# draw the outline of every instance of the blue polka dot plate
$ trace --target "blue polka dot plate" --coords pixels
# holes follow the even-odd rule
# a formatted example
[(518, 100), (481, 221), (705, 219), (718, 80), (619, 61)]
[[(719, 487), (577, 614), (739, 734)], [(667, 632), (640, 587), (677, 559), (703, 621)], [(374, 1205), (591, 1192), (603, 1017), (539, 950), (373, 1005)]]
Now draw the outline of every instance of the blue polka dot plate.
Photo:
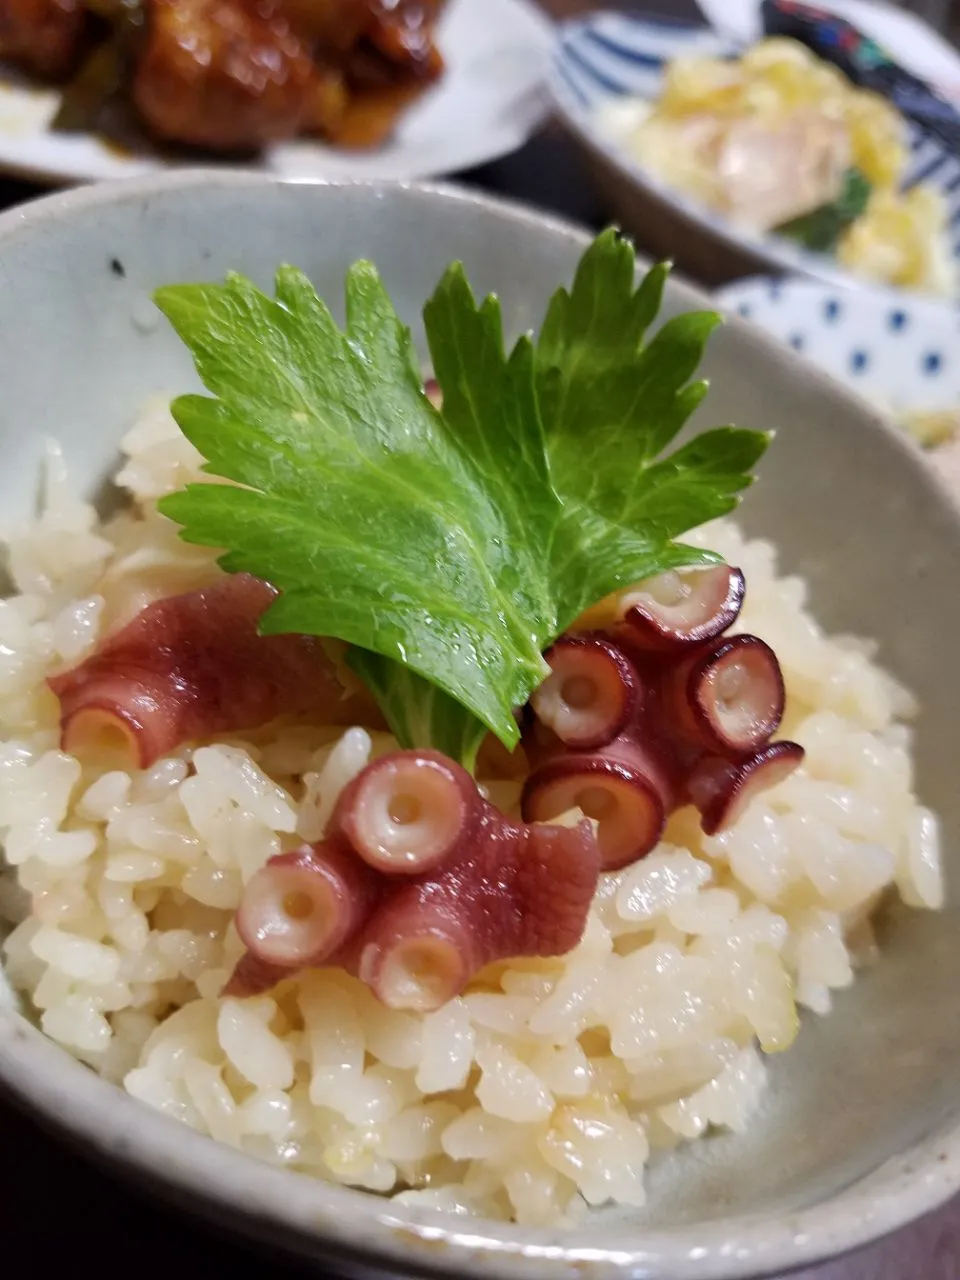
[(753, 277), (728, 286), (715, 295), (723, 309), (761, 327), (825, 371), (842, 380), (874, 402), (898, 412), (960, 410), (960, 307), (880, 289), (840, 289), (829, 283), (800, 278)]
[[(736, 56), (741, 46), (709, 28), (673, 21), (644, 19), (614, 12), (599, 12), (561, 24), (556, 38), (548, 83), (556, 111), (582, 149), (613, 214), (655, 255), (672, 257), (680, 267), (710, 285), (760, 271), (784, 271), (860, 285), (860, 281), (840, 268), (832, 257), (806, 250), (782, 236), (744, 231), (698, 202), (671, 189), (631, 155), (622, 133), (610, 123), (629, 115), (630, 101), (658, 99), (667, 63), (681, 55)], [(949, 219), (950, 251), (960, 267), (960, 159), (917, 125), (908, 124), (912, 158), (904, 185), (909, 187), (921, 181), (938, 189), (945, 198)]]

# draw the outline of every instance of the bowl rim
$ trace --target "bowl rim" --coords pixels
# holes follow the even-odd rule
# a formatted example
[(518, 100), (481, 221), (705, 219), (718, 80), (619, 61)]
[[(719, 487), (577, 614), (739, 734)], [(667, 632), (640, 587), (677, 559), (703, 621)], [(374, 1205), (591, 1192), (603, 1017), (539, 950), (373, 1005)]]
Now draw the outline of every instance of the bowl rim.
[[(606, 137), (589, 110), (576, 111), (571, 104), (572, 94), (564, 88), (558, 66), (564, 54), (564, 40), (572, 34), (595, 29), (598, 23), (612, 19), (639, 29), (661, 25), (658, 19), (639, 13), (603, 8), (568, 18), (558, 24), (546, 79), (547, 88), (554, 110), (582, 148), (604, 163), (624, 182), (669, 208), (699, 234), (708, 236), (742, 257), (752, 259), (763, 271), (803, 277), (852, 291), (870, 286), (870, 281), (842, 268), (830, 254), (809, 250), (774, 232), (753, 232), (743, 229), (685, 193), (678, 191), (635, 158), (614, 139)], [(715, 36), (718, 48), (737, 49), (736, 42), (713, 26), (685, 23), (675, 24)], [(917, 289), (889, 287), (892, 291), (910, 297), (937, 297)], [(620, 95), (604, 94), (604, 101), (612, 101)]]
[[(390, 1200), (274, 1167), (214, 1141), (161, 1114), (92, 1073), (0, 999), (0, 1083), (28, 1109), (84, 1146), (88, 1153), (163, 1185), (169, 1195), (205, 1215), (230, 1220), (234, 1228), (262, 1238), (287, 1234), (286, 1248), (386, 1273), (464, 1275), (500, 1280), (534, 1280), (548, 1272), (557, 1280), (621, 1280), (624, 1271), (641, 1280), (746, 1280), (814, 1264), (867, 1243), (936, 1208), (960, 1188), (960, 1109), (950, 1122), (822, 1203), (771, 1216), (757, 1213), (670, 1229), (632, 1228), (619, 1221), (604, 1221), (600, 1241), (590, 1229), (527, 1228), (394, 1205)], [(12, 252), (20, 238), (56, 231), (76, 215), (103, 206), (143, 206), (153, 197), (168, 198), (214, 186), (253, 190), (302, 185), (322, 189), (352, 189), (454, 211), (471, 208), (507, 221), (520, 231), (548, 234), (579, 250), (591, 237), (585, 230), (517, 203), (442, 184), (324, 180), (291, 184), (276, 176), (226, 170), (198, 170), (148, 175), (58, 193), (0, 214), (0, 255)], [(806, 366), (803, 373), (843, 408), (871, 419), (910, 468), (923, 465), (903, 436), (830, 377)], [(733, 318), (730, 323), (768, 360), (790, 367), (796, 359), (768, 336)], [(956, 511), (946, 485), (928, 475), (933, 502)], [(707, 297), (691, 290), (693, 298), (709, 306)]]

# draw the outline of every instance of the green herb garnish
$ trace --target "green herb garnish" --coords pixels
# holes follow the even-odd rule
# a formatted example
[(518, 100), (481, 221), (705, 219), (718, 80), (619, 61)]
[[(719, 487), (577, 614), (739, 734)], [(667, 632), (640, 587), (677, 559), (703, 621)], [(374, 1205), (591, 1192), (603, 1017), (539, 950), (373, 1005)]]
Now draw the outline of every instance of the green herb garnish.
[(264, 633), (301, 632), (333, 637), (351, 644), (350, 664), (369, 684), (403, 745), (432, 745), (470, 764), (487, 728), (512, 747), (520, 736), (513, 709), (524, 704), (547, 672), (542, 653), (584, 609), (616, 589), (673, 567), (714, 562), (716, 557), (674, 541), (687, 529), (732, 509), (767, 441), (766, 434), (725, 428), (703, 434), (661, 461), (655, 460), (705, 394), (703, 383), (689, 383), (717, 317), (701, 312), (672, 319), (646, 347), (644, 336), (658, 310), (666, 268), (656, 268), (636, 290), (631, 248), (608, 231), (595, 242), (582, 259), (573, 290), (556, 294), (537, 344), (526, 335), (505, 353), (499, 302), (491, 297), (477, 305), (461, 265), (450, 267), (424, 310), (425, 329), (444, 408), (437, 412), (424, 395), (417, 356), (372, 264), (358, 263), (346, 275), (346, 329), (340, 330), (302, 272), (282, 266), (272, 299), (237, 274), (221, 285), (181, 285), (158, 290), (155, 300), (190, 350), (210, 397), (184, 396), (171, 406), (179, 426), (206, 459), (205, 470), (236, 484), (193, 484), (159, 504), (190, 542), (226, 549), (221, 566), (262, 576), (283, 592), (260, 623)]
[(805, 215), (776, 228), (778, 233), (798, 242), (808, 249), (817, 252), (833, 252), (846, 229), (862, 216), (868, 204), (872, 189), (870, 182), (858, 167), (851, 167), (845, 174), (842, 190), (835, 200)]
[(708, 339), (722, 319), (716, 311), (684, 313), (666, 321), (646, 346), (644, 338), (660, 311), (670, 264), (657, 264), (635, 288), (636, 262), (631, 245), (610, 231), (598, 238), (582, 257), (571, 290), (559, 289), (552, 299), (536, 347), (538, 401), (547, 436), (552, 478), (559, 491), (587, 502), (610, 519), (657, 540), (670, 540), (737, 507), (740, 492), (753, 483), (751, 472), (769, 442), (768, 434), (728, 427), (702, 433), (665, 458), (658, 459), (704, 399), (710, 386), (705, 380), (690, 381), (701, 364)]

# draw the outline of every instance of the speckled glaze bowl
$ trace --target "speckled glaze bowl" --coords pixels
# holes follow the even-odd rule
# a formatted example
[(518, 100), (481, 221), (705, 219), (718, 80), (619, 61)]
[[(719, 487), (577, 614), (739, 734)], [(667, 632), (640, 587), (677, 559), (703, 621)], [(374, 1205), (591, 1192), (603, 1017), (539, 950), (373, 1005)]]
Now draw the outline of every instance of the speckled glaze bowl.
[[(813, 607), (826, 625), (878, 638), (881, 659), (917, 693), (923, 705), (917, 728), (918, 789), (943, 816), (951, 907), (941, 915), (892, 911), (883, 930), (884, 959), (838, 999), (831, 1017), (809, 1021), (791, 1052), (774, 1061), (764, 1112), (745, 1137), (715, 1137), (654, 1162), (644, 1212), (601, 1212), (574, 1231), (535, 1230), (394, 1208), (390, 1201), (275, 1170), (185, 1129), (97, 1079), (10, 1008), (0, 1009), (0, 1086), (92, 1156), (189, 1208), (285, 1250), (352, 1273), (494, 1277), (506, 1280), (739, 1280), (782, 1272), (855, 1247), (932, 1208), (960, 1187), (960, 1028), (955, 984), (960, 962), (960, 678), (955, 653), (960, 617), (960, 516), (908, 446), (858, 401), (758, 332), (734, 320), (712, 342), (708, 370), (714, 382), (702, 419), (777, 428), (777, 439), (742, 512), (747, 529), (778, 540), (785, 568), (809, 577)], [(327, 298), (339, 298), (344, 268), (359, 255), (376, 260), (398, 305), (416, 328), (420, 305), (448, 261), (461, 257), (478, 288), (500, 291), (508, 327), (516, 333), (534, 323), (555, 285), (568, 278), (586, 239), (580, 232), (521, 209), (455, 191), (400, 186), (288, 185), (260, 177), (194, 173), (81, 190), (16, 209), (0, 218), (0, 506), (4, 520), (29, 513), (44, 436), (58, 436), (78, 484), (91, 491), (110, 471), (122, 431), (150, 395), (194, 380), (182, 347), (154, 317), (148, 295), (159, 284), (245, 271), (266, 287), (281, 260), (302, 266)], [(668, 312), (704, 305), (701, 296), (672, 284)]]

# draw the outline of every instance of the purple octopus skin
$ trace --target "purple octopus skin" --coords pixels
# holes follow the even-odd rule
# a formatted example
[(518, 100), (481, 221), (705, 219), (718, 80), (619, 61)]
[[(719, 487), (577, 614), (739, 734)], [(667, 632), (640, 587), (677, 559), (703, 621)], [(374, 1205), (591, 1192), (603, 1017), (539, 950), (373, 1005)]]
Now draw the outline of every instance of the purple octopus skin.
[[(276, 926), (268, 948), (255, 928), (243, 928), (247, 948), (224, 991), (232, 995), (259, 993), (295, 971), (289, 963), (277, 964), (276, 957), (303, 956), (299, 966), (337, 965), (359, 976), (388, 1007), (429, 1011), (459, 993), (478, 969), (497, 959), (565, 954), (580, 941), (599, 876), (600, 856), (591, 824), (532, 826), (511, 821), (485, 800), (462, 767), (432, 751), (395, 752), (369, 765), (339, 799), (326, 840), (311, 852), (324, 868), (323, 905), (331, 902), (328, 885), (332, 849), (347, 862), (335, 861), (343, 886), (352, 874), (353, 896), (345, 891), (339, 919), (346, 924), (336, 950), (328, 950), (332, 931), (324, 928), (321, 948), (310, 952), (315, 939), (294, 915), (287, 929), (289, 946), (278, 945)], [(275, 926), (285, 904), (290, 854), (269, 861), (245, 891), (238, 918), (257, 921), (257, 901), (282, 909), (268, 918)], [(460, 803), (461, 828), (451, 846), (441, 821), (437, 827), (412, 808), (391, 816), (390, 805), (401, 796), (436, 807), (441, 819), (448, 816), (450, 802)], [(411, 827), (411, 847), (423, 836), (428, 850), (423, 858), (405, 857), (395, 830), (388, 841), (376, 839), (378, 818), (389, 828)], [(298, 873), (314, 866), (309, 850), (294, 855)], [(439, 829), (446, 852), (438, 862), (434, 836)], [(415, 795), (409, 790), (426, 777), (428, 783)], [(311, 944), (295, 945), (305, 932)], [(358, 832), (363, 850), (351, 844)], [(368, 810), (357, 819), (358, 806)]]
[(636, 668), (621, 646), (602, 632), (585, 632), (566, 636), (558, 640), (545, 655), (552, 673), (531, 697), (531, 706), (538, 719), (570, 748), (587, 749), (603, 745), (621, 733), (636, 715), (642, 702), (642, 684)]
[[(660, 575), (626, 597), (623, 621), (636, 644), (643, 648), (661, 652), (672, 652), (708, 642), (726, 631), (735, 621), (741, 610), (745, 593), (745, 580), (741, 569), (724, 565), (709, 568)], [(675, 587), (683, 596), (675, 603), (666, 602), (657, 596), (667, 594), (666, 586)]]
[(256, 727), (284, 714), (311, 714), (334, 720), (341, 712), (349, 724), (358, 707), (349, 705), (320, 639), (298, 635), (261, 636), (258, 621), (278, 594), (272, 586), (248, 574), (227, 575), (209, 587), (156, 601), (145, 608), (76, 668), (48, 679), (49, 686), (60, 700), (63, 750), (81, 755), (115, 738), (132, 767), (145, 768), (186, 741)]
[(664, 706), (681, 734), (704, 750), (731, 757), (740, 757), (758, 749), (780, 727), (785, 703), (785, 689), (781, 670), (774, 651), (763, 641), (753, 635), (739, 635), (728, 639), (723, 638), (664, 673), (663, 688)]
[(556, 956), (568, 953), (581, 940), (600, 871), (599, 853), (591, 825), (584, 820), (576, 826), (531, 826), (512, 822), (488, 805), (475, 834), (473, 844), (447, 867), (405, 883), (397, 883), (342, 959), (346, 967), (360, 977), (387, 1007), (427, 1012), (455, 997), (481, 968), (496, 960), (528, 956)]
[[(751, 796), (774, 784), (800, 764), (804, 752), (794, 743), (770, 743), (783, 717), (785, 693), (781, 668), (771, 647), (755, 636), (712, 637), (705, 642), (688, 637), (681, 645), (676, 630), (670, 645), (645, 649), (635, 627), (621, 625), (612, 633), (584, 633), (582, 650), (577, 648), (578, 636), (565, 638), (554, 647), (559, 653), (597, 652), (598, 643), (618, 657), (604, 671), (623, 671), (622, 688), (631, 692), (626, 725), (611, 718), (607, 727), (617, 729), (604, 740), (591, 736), (589, 750), (575, 749), (556, 732), (557, 717), (550, 713), (524, 735), (524, 744), (534, 766), (522, 793), (522, 815), (528, 820), (547, 821), (576, 807), (596, 822), (603, 870), (615, 870), (642, 858), (657, 845), (671, 812), (692, 800), (701, 808), (703, 829), (710, 834), (734, 822)], [(724, 626), (735, 620), (743, 594), (742, 573), (730, 569), (724, 583), (713, 577), (714, 603), (722, 594), (725, 601)]]
[(798, 743), (782, 740), (775, 743), (768, 743), (755, 753), (737, 762), (719, 757), (704, 757), (688, 781), (688, 793), (701, 814), (701, 828), (709, 837), (733, 825), (756, 795), (777, 785), (791, 775), (802, 762), (805, 750)]

